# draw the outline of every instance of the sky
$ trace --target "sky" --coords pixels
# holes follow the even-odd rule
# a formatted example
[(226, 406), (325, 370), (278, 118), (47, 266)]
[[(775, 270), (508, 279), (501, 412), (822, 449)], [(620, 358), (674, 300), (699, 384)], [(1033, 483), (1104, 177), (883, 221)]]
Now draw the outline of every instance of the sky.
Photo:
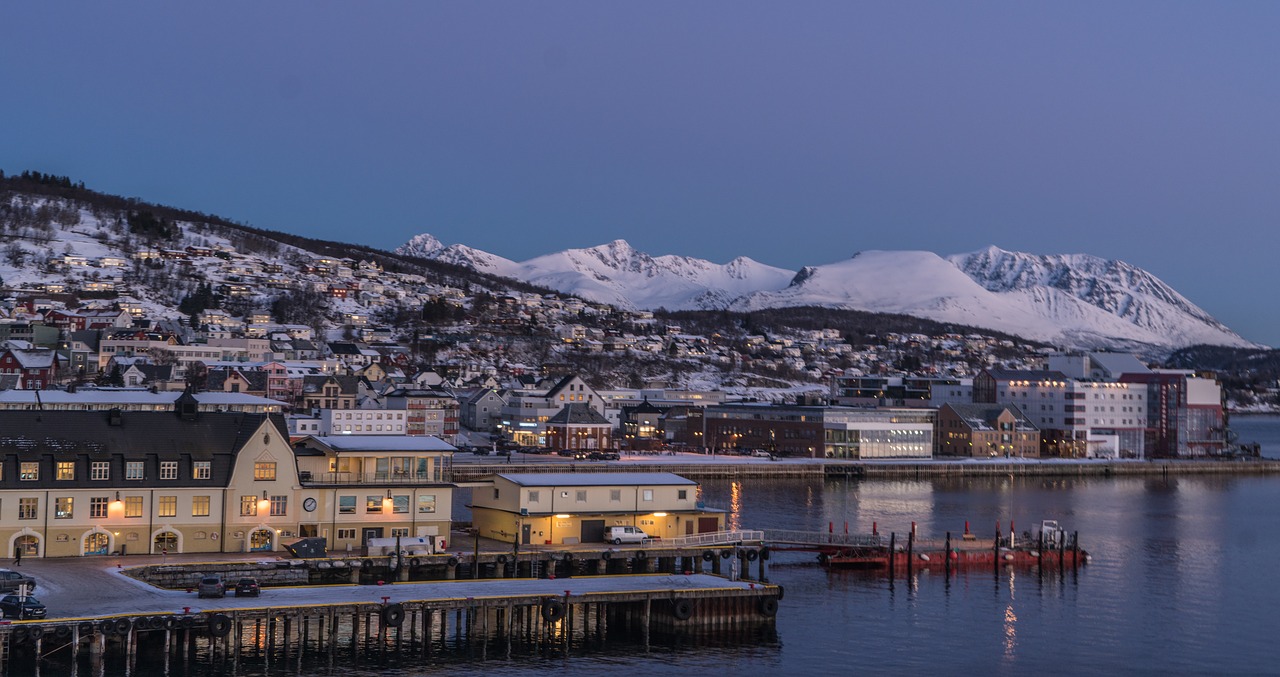
[(210, 213), (263, 228), (390, 249), (423, 232), (517, 260), (621, 238), (651, 255), (680, 254), (724, 262), (741, 255), (787, 269), (838, 261), (863, 250), (929, 250), (945, 255), (993, 246), (1038, 254), (1083, 253), (1123, 260), (1153, 273), (1248, 339), (1280, 346), (1280, 317), (1272, 291), (1280, 287), (1280, 189), (1280, 3), (1252, 2), (740, 2), (436, 2), (4, 3), (0, 8), (0, 168), (9, 173), (30, 169), (68, 176), (98, 190)]

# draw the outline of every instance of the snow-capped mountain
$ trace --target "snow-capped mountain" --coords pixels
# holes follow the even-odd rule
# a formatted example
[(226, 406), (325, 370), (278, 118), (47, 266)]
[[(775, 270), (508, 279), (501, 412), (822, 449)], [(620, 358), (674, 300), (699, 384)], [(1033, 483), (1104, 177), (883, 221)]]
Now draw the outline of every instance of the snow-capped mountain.
[(1198, 344), (1254, 346), (1151, 274), (1123, 262), (1087, 255), (1037, 255), (1005, 251), (995, 247), (946, 257), (924, 251), (867, 251), (843, 261), (788, 271), (739, 257), (724, 265), (685, 256), (651, 256), (620, 240), (589, 249), (571, 249), (519, 263), (460, 245), (446, 246), (426, 234), (416, 237), (396, 252), (453, 262), (628, 309), (751, 309), (812, 305), (901, 314), (992, 329), (1036, 340), (1077, 348), (1166, 349)]

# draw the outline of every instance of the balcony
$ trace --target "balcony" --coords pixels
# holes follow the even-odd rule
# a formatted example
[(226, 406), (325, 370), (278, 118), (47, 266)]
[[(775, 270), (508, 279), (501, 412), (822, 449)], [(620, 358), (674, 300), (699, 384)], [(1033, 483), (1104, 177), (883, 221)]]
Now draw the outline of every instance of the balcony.
[(313, 473), (306, 471), (299, 471), (299, 482), (305, 486), (366, 485), (393, 485), (400, 484), (407, 485), (448, 482), (447, 473), (434, 474), (429, 472), (396, 471), (367, 473), (345, 472), (335, 472)]

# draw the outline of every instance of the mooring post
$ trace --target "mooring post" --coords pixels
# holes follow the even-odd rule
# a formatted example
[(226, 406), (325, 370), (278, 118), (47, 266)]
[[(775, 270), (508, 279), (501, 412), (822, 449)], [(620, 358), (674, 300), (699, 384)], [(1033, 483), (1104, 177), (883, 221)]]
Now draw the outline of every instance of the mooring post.
[(896, 555), (896, 532), (891, 532), (889, 546), (889, 555), (888, 562), (889, 578), (892, 583), (895, 575)]
[(951, 570), (951, 558), (952, 554), (951, 539), (951, 535), (949, 531), (946, 534), (944, 557), (944, 575), (949, 577)]
[(1064, 572), (1065, 566), (1065, 534), (1060, 534), (1059, 543), (1059, 566), (1060, 574)]
[(1078, 531), (1074, 531), (1072, 539), (1073, 551), (1073, 569), (1079, 566), (1080, 560), (1080, 549), (1078, 541)]
[(642, 630), (644, 648), (647, 653), (649, 650), (650, 625), (651, 615), (651, 607), (652, 601), (650, 597), (645, 597), (644, 608), (642, 621), (643, 625)]
[(908, 535), (907, 553), (906, 574), (908, 579), (912, 578), (914, 562), (914, 550), (915, 526), (913, 522), (912, 529)]

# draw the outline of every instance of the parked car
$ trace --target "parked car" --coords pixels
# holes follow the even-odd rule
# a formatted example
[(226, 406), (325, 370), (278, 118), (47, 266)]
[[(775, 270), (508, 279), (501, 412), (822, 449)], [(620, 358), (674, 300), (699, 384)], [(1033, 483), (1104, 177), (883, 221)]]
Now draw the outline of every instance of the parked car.
[(575, 453), (572, 449), (561, 449), (556, 452), (558, 456), (565, 457), (573, 457)]
[(256, 597), (260, 595), (260, 586), (257, 578), (247, 577), (243, 577), (238, 580), (235, 587), (235, 597), (252, 596)]
[(618, 452), (608, 451), (598, 451), (596, 452), (592, 452), (589, 456), (589, 460), (600, 460), (605, 461), (616, 460), (620, 460), (620, 456)]
[(590, 453), (584, 450), (578, 450), (573, 453), (573, 458), (576, 460), (584, 460), (589, 459)]
[(208, 575), (202, 577), (198, 585), (197, 590), (198, 598), (213, 597), (224, 597), (226, 592), (226, 587), (222, 577), (215, 575)]
[(7, 595), (0, 599), (0, 613), (4, 618), (16, 620), (33, 619), (44, 619), (47, 614), (47, 609), (38, 599), (29, 596), (23, 597), (16, 595)]
[(18, 592), (23, 585), (27, 586), (28, 594), (36, 589), (36, 583), (35, 579), (22, 573), (6, 569), (0, 569), (0, 592), (5, 593)]
[(640, 543), (650, 537), (642, 530), (638, 528), (630, 526), (614, 526), (606, 529), (605, 540), (617, 545), (624, 543)]
[(752, 452), (751, 456), (762, 458), (772, 458), (772, 453), (766, 450), (761, 449), (757, 449)]

